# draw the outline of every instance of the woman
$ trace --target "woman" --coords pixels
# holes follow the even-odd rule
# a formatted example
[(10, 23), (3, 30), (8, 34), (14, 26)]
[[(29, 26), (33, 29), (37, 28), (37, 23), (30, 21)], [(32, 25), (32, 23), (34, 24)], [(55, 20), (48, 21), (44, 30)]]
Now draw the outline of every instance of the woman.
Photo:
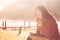
[(50, 39), (51, 40), (59, 40), (59, 36), (58, 27), (56, 21), (48, 12), (44, 6), (38, 6), (35, 11), (35, 14), (37, 25), (36, 35), (37, 33), (39, 36), (42, 35)]

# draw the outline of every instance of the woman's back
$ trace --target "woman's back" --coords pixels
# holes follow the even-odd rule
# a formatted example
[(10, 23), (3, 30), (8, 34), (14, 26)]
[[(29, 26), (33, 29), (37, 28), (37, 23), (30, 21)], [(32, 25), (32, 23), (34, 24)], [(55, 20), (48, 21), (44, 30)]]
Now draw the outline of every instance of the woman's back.
[(52, 19), (49, 19), (43, 27), (41, 27), (40, 32), (41, 30), (42, 34), (49, 38), (54, 38), (54, 36), (56, 40), (57, 40), (57, 39), (59, 36), (58, 27), (56, 22), (54, 18), (50, 18)]

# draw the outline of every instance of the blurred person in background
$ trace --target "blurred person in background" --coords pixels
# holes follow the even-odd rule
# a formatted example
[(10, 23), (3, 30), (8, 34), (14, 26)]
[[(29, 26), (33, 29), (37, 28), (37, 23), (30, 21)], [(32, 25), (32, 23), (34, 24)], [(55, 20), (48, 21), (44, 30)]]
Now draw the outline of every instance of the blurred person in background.
[(45, 7), (43, 6), (39, 6), (35, 9), (35, 13), (34, 14), (36, 15), (34, 15), (36, 19), (37, 24), (36, 35), (48, 37), (46, 38), (49, 38), (49, 40), (59, 40), (59, 35), (58, 28), (55, 18), (51, 15), (49, 13)]

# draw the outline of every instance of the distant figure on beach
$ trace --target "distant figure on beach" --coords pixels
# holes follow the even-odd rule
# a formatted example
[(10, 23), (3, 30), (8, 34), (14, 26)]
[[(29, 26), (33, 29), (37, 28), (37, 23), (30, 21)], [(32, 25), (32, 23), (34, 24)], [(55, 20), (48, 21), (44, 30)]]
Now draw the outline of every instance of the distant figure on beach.
[(22, 28), (23, 27), (19, 27), (19, 34), (18, 32), (17, 36), (21, 34)]
[(36, 34), (40, 36), (41, 35), (42, 35), (50, 39), (51, 40), (59, 40), (59, 36), (58, 27), (56, 21), (53, 16), (49, 14), (49, 13), (44, 6), (38, 6), (35, 10), (35, 14), (34, 12), (37, 24), (37, 27)]
[(3, 22), (2, 20), (2, 27), (3, 25), (2, 29), (5, 30), (6, 30), (6, 24), (7, 26), (6, 21), (5, 19)]

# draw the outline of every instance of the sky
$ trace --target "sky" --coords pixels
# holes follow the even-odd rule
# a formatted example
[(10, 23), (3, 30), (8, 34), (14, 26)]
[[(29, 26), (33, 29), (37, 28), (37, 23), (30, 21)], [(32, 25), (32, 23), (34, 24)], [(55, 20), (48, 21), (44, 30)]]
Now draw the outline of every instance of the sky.
[(59, 1), (55, 0), (0, 0), (0, 19), (4, 17), (6, 17), (8, 19), (29, 19), (34, 17), (34, 10), (37, 5), (43, 5), (47, 7), (45, 8), (47, 8), (50, 13), (51, 11), (51, 14), (55, 16), (59, 19), (60, 18), (59, 14), (60, 16), (60, 6), (59, 5), (60, 1), (58, 0)]
[(17, 0), (0, 0), (0, 11), (1, 11), (7, 6), (15, 2), (17, 2)]
[(52, 3), (56, 5), (57, 3), (58, 2), (59, 3), (57, 0), (0, 0), (0, 11), (2, 11), (5, 7), (10, 5), (11, 4), (15, 3), (20, 6), (23, 6), (21, 8), (24, 6), (34, 6), (42, 4), (44, 5), (48, 5), (48, 3), (51, 4), (52, 4)]

